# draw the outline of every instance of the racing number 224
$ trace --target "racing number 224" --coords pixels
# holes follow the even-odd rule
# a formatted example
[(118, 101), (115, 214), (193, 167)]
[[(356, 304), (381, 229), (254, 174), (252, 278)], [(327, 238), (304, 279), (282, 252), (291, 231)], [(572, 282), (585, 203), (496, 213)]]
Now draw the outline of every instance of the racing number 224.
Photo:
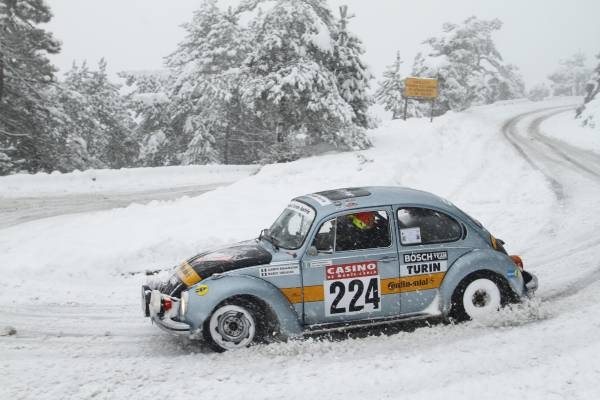
[[(380, 301), (378, 279), (376, 278), (370, 278), (367, 283), (366, 292), (364, 288), (365, 285), (364, 280), (358, 279), (348, 281), (348, 289), (346, 290), (346, 282), (342, 281), (336, 281), (332, 282), (329, 288), (330, 295), (335, 295), (330, 307), (330, 314), (350, 313), (363, 311), (366, 305), (372, 305), (373, 310), (378, 310)], [(347, 308), (339, 306), (340, 302), (344, 299), (347, 290), (349, 295), (353, 295)], [(364, 292), (364, 302), (362, 300)]]

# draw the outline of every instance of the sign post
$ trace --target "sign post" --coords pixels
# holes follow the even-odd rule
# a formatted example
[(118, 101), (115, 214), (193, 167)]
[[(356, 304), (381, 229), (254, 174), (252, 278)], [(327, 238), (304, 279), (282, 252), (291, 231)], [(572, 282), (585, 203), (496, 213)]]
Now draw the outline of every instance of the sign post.
[(406, 121), (407, 105), (408, 99), (425, 100), (431, 100), (431, 109), (430, 122), (433, 118), (433, 111), (435, 99), (437, 98), (439, 93), (438, 86), (438, 78), (427, 78), (409, 77), (404, 80), (404, 96), (405, 100), (404, 111), (404, 118)]

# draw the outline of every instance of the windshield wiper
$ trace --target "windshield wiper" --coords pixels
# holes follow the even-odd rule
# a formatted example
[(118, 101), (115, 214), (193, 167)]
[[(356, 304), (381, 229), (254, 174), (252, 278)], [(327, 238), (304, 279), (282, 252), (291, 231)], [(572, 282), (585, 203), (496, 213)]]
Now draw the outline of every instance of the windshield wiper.
[(272, 236), (269, 229), (263, 229), (260, 234), (259, 236), (259, 240), (264, 239), (268, 242), (272, 244), (277, 251), (279, 250), (279, 244), (280, 244), (279, 240)]

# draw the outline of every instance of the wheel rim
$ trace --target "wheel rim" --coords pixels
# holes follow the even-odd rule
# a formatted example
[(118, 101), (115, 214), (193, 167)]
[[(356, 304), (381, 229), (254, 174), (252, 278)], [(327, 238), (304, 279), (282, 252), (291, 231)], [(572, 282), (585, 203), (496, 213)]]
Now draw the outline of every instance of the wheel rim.
[(465, 290), (463, 296), (463, 303), (466, 314), (472, 319), (475, 319), (491, 315), (500, 309), (501, 305), (501, 293), (496, 283), (489, 279), (482, 278), (475, 280), (468, 285)]
[(254, 339), (256, 329), (255, 320), (249, 311), (242, 307), (234, 305), (226, 305), (215, 311), (211, 317), (209, 327), (211, 337), (216, 344), (222, 348), (227, 350), (241, 348), (248, 346)]

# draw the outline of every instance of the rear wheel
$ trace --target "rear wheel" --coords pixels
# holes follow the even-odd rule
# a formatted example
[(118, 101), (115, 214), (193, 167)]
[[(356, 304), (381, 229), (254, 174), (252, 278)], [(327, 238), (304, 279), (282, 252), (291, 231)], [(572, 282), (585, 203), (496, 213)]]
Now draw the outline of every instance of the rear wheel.
[(205, 325), (204, 335), (211, 347), (217, 351), (235, 350), (246, 347), (259, 340), (261, 335), (262, 330), (259, 325), (255, 308), (251, 304), (235, 303), (226, 303), (217, 307)]
[(452, 297), (452, 308), (449, 316), (454, 320), (458, 321), (475, 320), (492, 315), (508, 303), (508, 297), (506, 285), (499, 277), (489, 274), (477, 274), (462, 281), (456, 289)]

